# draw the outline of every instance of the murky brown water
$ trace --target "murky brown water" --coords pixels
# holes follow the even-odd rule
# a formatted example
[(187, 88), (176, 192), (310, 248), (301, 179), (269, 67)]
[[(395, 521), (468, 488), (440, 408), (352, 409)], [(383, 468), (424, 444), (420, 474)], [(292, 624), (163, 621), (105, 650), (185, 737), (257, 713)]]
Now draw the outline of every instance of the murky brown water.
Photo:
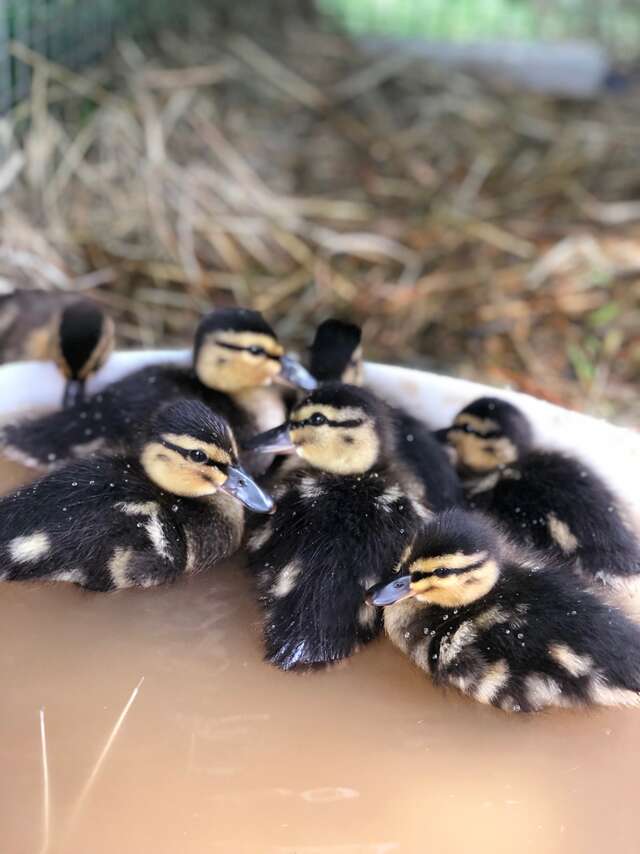
[[(584, 714), (557, 712), (534, 718), (513, 718), (436, 689), (385, 641), (379, 641), (347, 663), (328, 672), (304, 676), (277, 673), (261, 661), (258, 615), (245, 575), (236, 564), (169, 588), (102, 595), (84, 593), (65, 585), (0, 585), (0, 677), (3, 695), (0, 716), (0, 851), (7, 854), (190, 854), (426, 854), (527, 854), (600, 854), (605, 850), (636, 854), (640, 711), (606, 711)], [(46, 842), (39, 709), (45, 708), (50, 800), (50, 839)], [(141, 677), (145, 678), (105, 756), (104, 747)], [(5, 483), (18, 482), (20, 470), (1, 470)]]

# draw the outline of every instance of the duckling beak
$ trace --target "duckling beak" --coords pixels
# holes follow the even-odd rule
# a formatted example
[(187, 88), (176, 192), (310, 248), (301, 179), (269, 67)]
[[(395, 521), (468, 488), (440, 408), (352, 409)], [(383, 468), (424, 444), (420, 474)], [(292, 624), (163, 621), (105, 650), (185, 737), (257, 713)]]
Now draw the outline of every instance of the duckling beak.
[(413, 595), (410, 588), (411, 580), (411, 575), (405, 575), (394, 579), (390, 582), (382, 582), (372, 587), (367, 591), (366, 600), (370, 605), (383, 606), (390, 605)]
[(64, 409), (68, 409), (83, 403), (85, 399), (85, 380), (71, 379), (67, 381), (65, 386), (62, 405)]
[(279, 378), (292, 385), (304, 391), (312, 391), (317, 388), (318, 383), (312, 375), (295, 359), (292, 356), (286, 355), (281, 356), (281, 369)]
[(248, 508), (258, 513), (272, 513), (276, 510), (273, 499), (259, 487), (255, 481), (239, 466), (229, 466), (227, 479), (221, 489), (238, 500)]
[(287, 454), (295, 452), (295, 447), (290, 438), (289, 433), (289, 424), (286, 422), (283, 424), (257, 435), (248, 441), (243, 446), (243, 450), (261, 453)]

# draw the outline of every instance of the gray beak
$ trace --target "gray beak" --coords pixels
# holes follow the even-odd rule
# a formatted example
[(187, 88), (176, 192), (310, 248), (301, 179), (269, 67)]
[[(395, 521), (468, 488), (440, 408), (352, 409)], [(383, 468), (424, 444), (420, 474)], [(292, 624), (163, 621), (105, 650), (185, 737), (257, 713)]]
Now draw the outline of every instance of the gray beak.
[(258, 513), (272, 513), (276, 510), (273, 499), (261, 489), (249, 475), (239, 466), (229, 466), (227, 479), (220, 489), (238, 500), (248, 508)]
[(85, 381), (83, 380), (70, 379), (66, 383), (62, 403), (63, 409), (68, 409), (83, 403), (85, 399)]
[(243, 450), (261, 453), (288, 454), (294, 452), (295, 447), (291, 441), (289, 434), (289, 426), (287, 422), (255, 436), (243, 445)]
[(281, 370), (279, 378), (296, 387), (306, 391), (312, 391), (317, 388), (318, 383), (312, 375), (295, 359), (288, 355), (281, 356)]
[(383, 582), (372, 587), (367, 591), (366, 599), (369, 604), (380, 606), (384, 606), (393, 604), (412, 595), (410, 589), (411, 575), (404, 575), (387, 583)]

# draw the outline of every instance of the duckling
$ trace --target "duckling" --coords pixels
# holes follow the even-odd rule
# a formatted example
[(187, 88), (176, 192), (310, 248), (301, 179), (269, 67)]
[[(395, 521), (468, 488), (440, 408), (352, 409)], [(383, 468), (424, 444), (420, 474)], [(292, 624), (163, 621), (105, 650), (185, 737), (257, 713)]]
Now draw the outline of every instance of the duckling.
[(364, 591), (398, 561), (406, 539), (410, 539), (429, 512), (413, 497), (394, 458), (392, 416), (385, 404), (365, 389), (328, 382), (298, 404), (281, 427), (255, 438), (249, 445), (254, 451), (294, 451), (299, 461), (295, 468), (282, 471), (271, 493), (278, 498), (275, 516), (265, 525), (256, 525), (248, 541), (249, 568), (256, 577), (265, 614), (264, 633), (267, 660), (284, 670), (326, 664), (347, 657), (378, 634), (381, 624), (379, 612), (363, 603)]
[(616, 497), (595, 471), (573, 456), (555, 451), (533, 449), (532, 430), (527, 418), (516, 406), (496, 398), (486, 397), (477, 400), (462, 410), (446, 433), (447, 440), (454, 449), (470, 508), (483, 510), (503, 526), (514, 540), (564, 560), (586, 580), (619, 592), (628, 592), (640, 582), (640, 545), (626, 521)]
[[(461, 506), (464, 500), (461, 484), (442, 442), (437, 439), (425, 424), (398, 407), (393, 407), (395, 436), (398, 456), (417, 480), (419, 487), (425, 490), (430, 509), (436, 512), (455, 506)], [(361, 329), (357, 325), (329, 318), (318, 326), (310, 352), (310, 371), (319, 382), (338, 380), (356, 385), (363, 385), (363, 356), (361, 344)]]
[(185, 397), (198, 399), (228, 420), (238, 438), (246, 437), (281, 421), (284, 416), (283, 402), (269, 385), (279, 378), (305, 388), (315, 387), (315, 382), (302, 366), (285, 354), (274, 333), (260, 313), (245, 309), (218, 309), (205, 316), (199, 324), (195, 337), (192, 369), (171, 365), (155, 365), (141, 369), (114, 383), (82, 404), (66, 411), (8, 425), (0, 433), (0, 447), (7, 456), (32, 467), (52, 470), (71, 459), (85, 457), (97, 451), (104, 453), (124, 453), (131, 444), (141, 424), (165, 402)]
[(0, 500), (0, 581), (69, 581), (98, 592), (133, 586), (152, 586), (175, 579), (184, 573), (209, 568), (238, 549), (243, 535), (245, 514), (240, 503), (257, 512), (272, 512), (273, 502), (240, 467), (235, 439), (228, 423), (197, 400), (182, 400), (165, 405), (153, 416), (137, 443), (136, 453), (129, 456), (102, 456), (73, 462)]
[(607, 606), (591, 593), (577, 588), (568, 575), (552, 566), (533, 568), (529, 561), (516, 561), (487, 518), (454, 508), (428, 521), (410, 547), (399, 576), (368, 591), (368, 602), (384, 608), (384, 625), (389, 638), (440, 685), (452, 685), (474, 699), (510, 712), (534, 712), (550, 706), (640, 705), (640, 628), (616, 609)]
[(62, 404), (66, 409), (84, 400), (85, 383), (107, 360), (113, 348), (114, 338), (114, 323), (98, 305), (91, 300), (69, 293), (20, 290), (0, 296), (0, 361), (54, 361), (66, 380)]

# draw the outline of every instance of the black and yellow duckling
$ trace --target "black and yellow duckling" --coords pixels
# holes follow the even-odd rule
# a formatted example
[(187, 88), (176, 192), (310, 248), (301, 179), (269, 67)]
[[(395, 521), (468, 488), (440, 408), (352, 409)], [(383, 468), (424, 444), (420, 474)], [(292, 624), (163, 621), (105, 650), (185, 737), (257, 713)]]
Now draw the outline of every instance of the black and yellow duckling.
[(69, 293), (20, 290), (0, 296), (0, 361), (4, 362), (29, 360), (54, 362), (65, 378), (66, 384), (62, 404), (67, 408), (83, 401), (86, 381), (103, 366), (112, 351), (114, 342), (114, 323), (94, 301)]
[(533, 448), (533, 434), (527, 418), (516, 406), (496, 398), (486, 397), (477, 400), (461, 411), (446, 432), (446, 440), (453, 447), (469, 505), (473, 509), (483, 510), (504, 527), (515, 541), (542, 550), (565, 561), (589, 581), (596, 581), (620, 592), (628, 591), (640, 581), (640, 544), (625, 519), (616, 497), (596, 472), (575, 457), (557, 451), (541, 450)]
[[(393, 407), (395, 438), (398, 456), (425, 489), (427, 502), (432, 510), (436, 512), (463, 504), (463, 493), (459, 479), (442, 444), (425, 424), (398, 407)], [(310, 371), (319, 382), (336, 380), (362, 386), (364, 373), (360, 326), (332, 318), (325, 321), (318, 326), (310, 352)]]
[(270, 383), (279, 378), (306, 388), (314, 388), (315, 382), (302, 366), (285, 354), (273, 331), (259, 312), (244, 309), (219, 309), (203, 317), (196, 332), (192, 368), (164, 364), (143, 368), (112, 384), (82, 404), (67, 410), (6, 426), (0, 433), (0, 447), (6, 455), (32, 467), (54, 468), (71, 459), (84, 457), (96, 452), (108, 453), (127, 452), (140, 426), (164, 403), (185, 397), (198, 399), (227, 419), (239, 440), (280, 422), (284, 416), (284, 403)]
[(256, 512), (272, 512), (273, 502), (239, 466), (235, 439), (227, 422), (198, 401), (181, 400), (162, 407), (154, 416), (131, 456), (97, 456), (90, 460), (77, 460), (0, 500), (0, 579), (7, 581), (69, 581), (98, 592), (133, 586), (152, 586), (175, 579), (184, 573), (209, 568), (238, 549), (244, 532), (244, 511), (240, 502)]
[(530, 562), (521, 563), (513, 558), (513, 550), (505, 551), (500, 538), (487, 518), (454, 508), (428, 521), (412, 545), (398, 577), (369, 591), (368, 602), (384, 607), (384, 626), (391, 640), (440, 685), (452, 685), (476, 700), (513, 712), (534, 712), (550, 706), (640, 705), (640, 628), (615, 609), (605, 605), (595, 595), (577, 588), (573, 578), (552, 566), (533, 569)]
[(264, 634), (267, 660), (283, 669), (327, 664), (347, 657), (380, 632), (380, 613), (363, 602), (364, 592), (376, 580), (382, 579), (399, 559), (404, 547), (428, 513), (404, 481), (402, 470), (396, 465), (391, 412), (372, 393), (357, 387), (336, 383), (323, 385), (295, 407), (283, 427), (258, 437), (249, 445), (257, 451), (294, 451), (299, 461), (294, 469), (284, 469), (271, 492), (277, 499), (277, 511), (267, 524), (256, 526), (248, 542), (250, 570), (256, 575), (265, 613)]

